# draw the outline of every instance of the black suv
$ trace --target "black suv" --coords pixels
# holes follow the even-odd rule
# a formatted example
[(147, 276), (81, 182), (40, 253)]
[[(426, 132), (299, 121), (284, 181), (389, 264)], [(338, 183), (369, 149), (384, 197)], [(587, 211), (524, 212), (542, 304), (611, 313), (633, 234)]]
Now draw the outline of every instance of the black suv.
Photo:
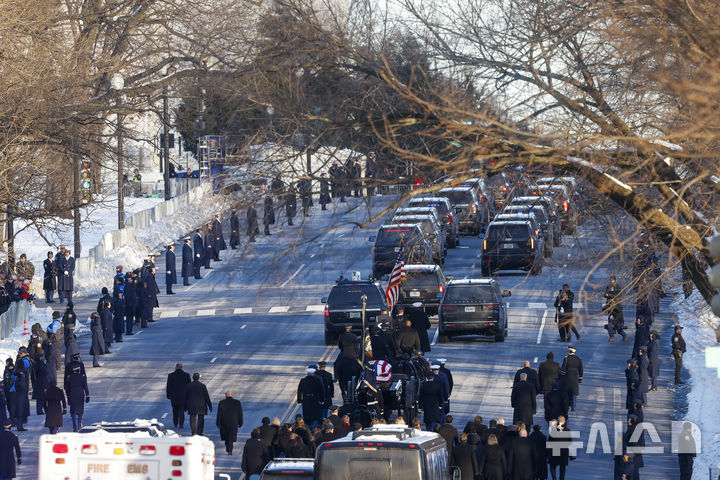
[(469, 186), (443, 188), (437, 192), (437, 196), (443, 196), (449, 199), (458, 218), (458, 222), (460, 231), (465, 231), (477, 236), (483, 230), (489, 220), (487, 209), (483, 209), (477, 198), (474, 187)]
[(396, 262), (401, 243), (404, 247), (405, 264), (433, 264), (433, 257), (432, 246), (428, 243), (418, 224), (398, 224), (394, 225), (384, 225), (379, 228), (377, 234), (368, 238), (375, 243), (372, 249), (372, 260), (373, 278), (378, 279), (391, 272)]
[(436, 265), (405, 265), (406, 277), (406, 281), (401, 284), (398, 303), (404, 305), (411, 305), (416, 302), (421, 302), (429, 315), (437, 314), (438, 308), (447, 283), (447, 281), (440, 267)]
[(503, 210), (503, 214), (528, 214), (537, 222), (542, 234), (544, 242), (544, 252), (546, 257), (552, 257), (554, 242), (554, 229), (545, 207), (541, 205), (535, 205), (531, 206), (525, 205), (506, 205)]
[(542, 237), (537, 236), (529, 221), (516, 220), (500, 221), (496, 220), (489, 225), (483, 243), (482, 265), (481, 269), (482, 275), (487, 276), (498, 270), (528, 270), (533, 274), (541, 273), (543, 265), (543, 242)]
[(446, 243), (448, 248), (455, 248), (459, 243), (459, 230), (457, 217), (455, 216), (449, 199), (445, 197), (425, 196), (411, 198), (408, 202), (409, 208), (424, 206), (436, 208), (441, 218), (441, 221), (445, 223)]
[(325, 335), (325, 344), (330, 345), (335, 343), (340, 333), (344, 332), (347, 325), (352, 326), (352, 331), (360, 334), (362, 329), (362, 296), (366, 295), (366, 326), (372, 326), (376, 324), (376, 318), (381, 314), (387, 314), (388, 310), (385, 295), (378, 284), (371, 281), (362, 281), (340, 280), (332, 288), (328, 297), (322, 299), (322, 303), (326, 303), (324, 311)]
[(530, 205), (528, 206), (540, 205), (544, 206), (547, 213), (553, 226), (553, 246), (556, 247), (561, 245), (562, 239), (562, 228), (560, 216), (559, 216), (554, 202), (550, 197), (544, 196), (524, 196), (520, 197), (516, 197), (511, 200), (510, 205)]
[(497, 281), (488, 277), (481, 279), (467, 279), (450, 281), (440, 305), (438, 338), (441, 343), (447, 342), (454, 335), (489, 335), (494, 336), (496, 341), (503, 342), (508, 332), (508, 322), (507, 307), (504, 297), (510, 296), (511, 292), (507, 290), (501, 291)]

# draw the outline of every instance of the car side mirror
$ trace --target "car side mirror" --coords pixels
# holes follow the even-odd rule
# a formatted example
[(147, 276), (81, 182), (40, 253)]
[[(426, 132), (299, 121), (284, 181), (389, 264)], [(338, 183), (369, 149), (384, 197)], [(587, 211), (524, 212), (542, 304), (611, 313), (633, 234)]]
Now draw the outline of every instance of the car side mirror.
[(509, 290), (503, 290), (502, 293), (502, 297), (510, 297), (511, 295), (511, 291)]
[(446, 279), (449, 280), (454, 280), (455, 276), (453, 275), (446, 275)]
[(322, 297), (321, 299), (321, 303), (325, 304), (326, 302), (327, 304), (327, 299), (328, 301), (327, 297)]
[(368, 241), (371, 242), (375, 242), (376, 238), (376, 236), (375, 235), (371, 235), (370, 237), (369, 235)]
[(451, 480), (461, 480), (461, 473), (459, 467), (453, 466), (450, 467), (450, 476)]

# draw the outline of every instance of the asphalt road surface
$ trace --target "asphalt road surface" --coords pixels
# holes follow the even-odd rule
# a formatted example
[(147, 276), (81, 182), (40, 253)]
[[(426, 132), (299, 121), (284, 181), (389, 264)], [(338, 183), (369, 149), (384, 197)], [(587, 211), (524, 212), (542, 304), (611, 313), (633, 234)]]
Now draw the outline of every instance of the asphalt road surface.
[[(371, 207), (355, 198), (327, 213), (313, 206), (310, 217), (298, 227), (276, 226), (270, 238), (259, 234), (257, 243), (223, 252), (211, 270), (203, 270), (204, 279), (188, 287), (175, 286), (176, 296), (164, 295), (164, 275), (158, 274), (160, 308), (155, 313), (156, 323), (111, 348), (113, 353), (102, 358), (105, 367), (93, 370), (87, 356), (89, 337), (79, 339), (80, 351), (87, 363), (91, 402), (86, 406), (85, 423), (155, 417), (172, 427), (170, 402), (165, 398), (166, 377), (180, 361), (188, 373), (200, 372), (215, 407), (229, 389), (242, 401), (245, 421), (233, 456), (226, 455), (215, 424), (215, 409), (206, 417), (205, 432), (216, 444), (216, 473), (229, 473), (233, 479), (240, 478), (242, 443), (264, 415), (290, 421), (299, 410), (295, 400), (297, 385), (308, 364), (336, 358), (336, 347), (324, 345), (321, 297), (327, 295), (337, 276), (359, 270), (365, 278), (371, 271), (369, 237), (382, 221), (375, 221), (363, 229), (358, 225), (385, 208), (398, 197), (374, 197)], [(607, 479), (612, 475), (613, 453), (602, 453), (603, 435), (608, 449), (613, 447), (615, 422), (625, 425), (625, 362), (632, 350), (632, 328), (627, 342), (608, 342), (604, 316), (598, 315), (608, 274), (629, 270), (629, 262), (622, 263), (613, 255), (599, 265), (593, 264), (609, 250), (602, 225), (590, 221), (580, 227), (577, 237), (566, 236), (540, 275), (533, 276), (518, 272), (497, 275), (502, 288), (511, 289), (509, 335), (503, 344), (480, 338), (455, 339), (448, 344), (437, 344), (436, 318), (429, 334), (433, 343), (429, 358), (447, 357), (455, 382), (450, 408), (459, 431), (472, 416), (481, 414), (487, 423), (491, 418), (504, 418), (508, 425), (512, 420), (510, 396), (513, 373), (528, 359), (535, 369), (550, 350), (561, 363), (567, 345), (557, 342), (553, 303), (556, 292), (566, 282), (575, 292), (581, 319), (581, 340), (572, 342), (584, 363), (585, 373), (576, 412), (570, 414), (569, 427), (580, 432), (582, 447), (568, 467), (568, 478)], [(644, 478), (678, 479), (677, 458), (670, 453), (670, 421), (677, 418), (682, 396), (673, 387), (669, 342), (672, 329), (664, 299), (654, 327), (661, 333), (661, 380), (657, 392), (650, 392), (645, 418), (657, 428), (664, 454), (645, 456)], [(443, 271), (458, 278), (480, 277), (480, 239), (462, 236), (460, 247), (449, 251)], [(31, 416), (27, 431), (20, 434), (24, 460), (17, 478), (37, 478), (37, 436), (45, 432), (44, 417)], [(78, 300), (78, 317), (84, 320), (95, 307), (97, 299)], [(535, 420), (547, 431), (540, 395)], [(592, 424), (595, 428), (595, 453), (586, 452)], [(635, 306), (625, 305), (626, 318), (632, 319)], [(335, 403), (342, 403), (337, 387)], [(69, 415), (62, 430), (70, 428)], [(189, 434), (188, 420), (182, 434)], [(164, 272), (160, 258), (158, 272)]]

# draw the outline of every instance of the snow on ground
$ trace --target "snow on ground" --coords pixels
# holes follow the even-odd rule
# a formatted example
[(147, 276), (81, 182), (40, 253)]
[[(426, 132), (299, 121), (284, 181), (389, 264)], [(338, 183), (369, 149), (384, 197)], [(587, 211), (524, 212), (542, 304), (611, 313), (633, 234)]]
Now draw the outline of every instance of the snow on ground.
[[(720, 396), (720, 370), (706, 367), (706, 356), (708, 348), (719, 348), (716, 343), (715, 330), (720, 324), (720, 319), (715, 316), (696, 290), (687, 300), (677, 301), (672, 304), (679, 323), (683, 328), (683, 336), (687, 345), (687, 352), (683, 358), (683, 366), (690, 372), (687, 420), (697, 423), (702, 433), (702, 450), (695, 460), (694, 471), (703, 475), (712, 467), (714, 472), (720, 472), (720, 435), (718, 428), (720, 424), (720, 409), (716, 406)], [(676, 299), (683, 299), (680, 290), (672, 292)]]
[[(12, 358), (14, 362), (20, 346), (28, 346), (29, 335), (24, 335), (24, 328), (21, 326), (12, 330), (8, 337), (0, 341), (0, 360), (4, 366), (6, 358)], [(44, 329), (51, 323), (53, 310), (51, 307), (39, 308), (32, 304), (28, 307), (30, 308), (28, 324), (28, 332), (34, 324), (39, 322)]]

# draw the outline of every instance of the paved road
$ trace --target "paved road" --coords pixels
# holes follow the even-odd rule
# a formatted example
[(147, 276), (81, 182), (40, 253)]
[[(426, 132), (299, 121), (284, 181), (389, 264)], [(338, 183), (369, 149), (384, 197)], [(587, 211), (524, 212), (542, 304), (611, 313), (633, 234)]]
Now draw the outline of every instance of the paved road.
[[(205, 278), (189, 287), (177, 287), (174, 297), (160, 296), (159, 322), (114, 348), (103, 369), (88, 369), (91, 397), (84, 422), (156, 417), (171, 425), (169, 402), (165, 398), (165, 377), (180, 360), (188, 372), (201, 372), (215, 406), (226, 390), (232, 389), (243, 404), (246, 419), (240, 437), (245, 440), (264, 415), (289, 421), (297, 412), (295, 390), (307, 364), (336, 358), (335, 348), (324, 345), (320, 298), (326, 295), (337, 276), (359, 269), (365, 276), (370, 272), (369, 237), (378, 221), (363, 229), (356, 225), (388, 205), (387, 197), (368, 208), (355, 200), (333, 213), (313, 208), (312, 214), (301, 227), (280, 227), (283, 233), (269, 237), (259, 236), (257, 244), (222, 253), (223, 260), (204, 273)], [(601, 308), (598, 294), (618, 260), (611, 256), (588, 276), (588, 266), (608, 250), (599, 225), (585, 225), (575, 239), (567, 238), (541, 275), (510, 274), (497, 276), (503, 288), (512, 289), (510, 301), (510, 332), (506, 342), (497, 344), (483, 339), (465, 339), (432, 346), (431, 358), (446, 357), (457, 383), (451, 400), (452, 412), (460, 429), (472, 415), (512, 420), (509, 396), (513, 374), (527, 358), (536, 366), (551, 349), (560, 362), (566, 347), (558, 342), (552, 307), (555, 292), (567, 281), (576, 292), (584, 281), (589, 294), (576, 296), (583, 317), (582, 340), (574, 343), (586, 369), (577, 413), (569, 420), (586, 446), (591, 422), (604, 422), (612, 443), (614, 420), (624, 421), (624, 364), (632, 348), (632, 334), (626, 342), (608, 343), (602, 319), (594, 315)], [(668, 383), (672, 376), (667, 343), (670, 333), (665, 313), (657, 321), (663, 340), (661, 390), (651, 393), (646, 419), (655, 422), (668, 452), (670, 423), (678, 397)], [(449, 252), (444, 271), (458, 278), (480, 276), (479, 240), (463, 237), (461, 247)], [(568, 478), (608, 478), (612, 471), (612, 454), (599, 454), (600, 442), (594, 455), (580, 452), (569, 468)], [(240, 444), (234, 456), (226, 456), (215, 425), (214, 413), (207, 417), (205, 432), (217, 443), (217, 473), (230, 473), (234, 479), (240, 477)], [(35, 478), (37, 438), (43, 419), (31, 416), (29, 430), (21, 436), (26, 461), (17, 478)], [(656, 479), (677, 478), (676, 459), (667, 454), (647, 459), (643, 477)], [(95, 300), (90, 299), (80, 304), (81, 319), (95, 306)], [(87, 352), (88, 340), (80, 341), (81, 352)], [(545, 426), (541, 412), (535, 419)], [(435, 338), (436, 329), (434, 325), (429, 338)]]

